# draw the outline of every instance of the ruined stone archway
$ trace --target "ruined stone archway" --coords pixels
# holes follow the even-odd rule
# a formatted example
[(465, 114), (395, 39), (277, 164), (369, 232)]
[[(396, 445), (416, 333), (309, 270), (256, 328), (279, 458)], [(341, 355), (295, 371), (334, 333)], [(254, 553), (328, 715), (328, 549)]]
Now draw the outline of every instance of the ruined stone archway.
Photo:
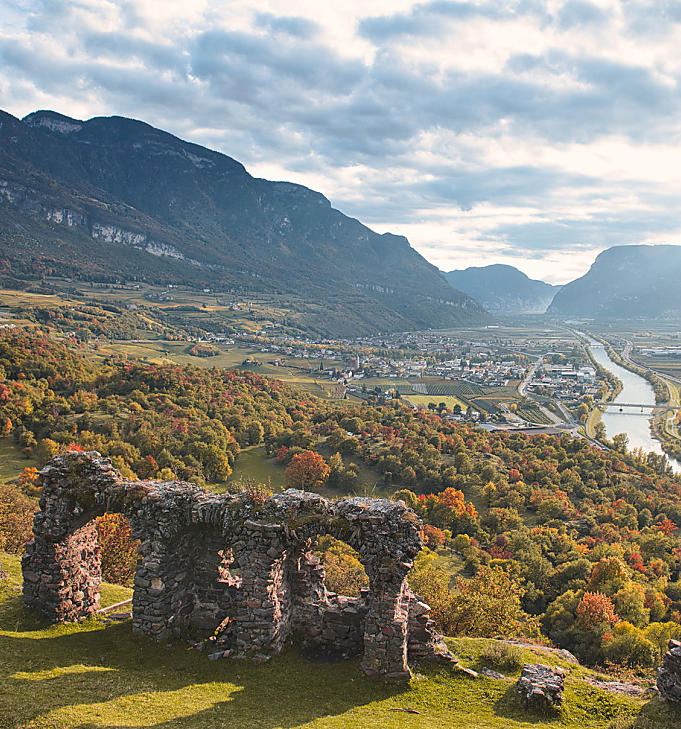
[[(428, 609), (408, 588), (405, 577), (421, 547), (420, 521), (402, 502), (356, 498), (329, 501), (313, 493), (291, 490), (264, 498), (247, 493), (215, 495), (186, 482), (125, 481), (108, 460), (95, 453), (68, 453), (54, 458), (40, 473), (42, 493), (34, 525), (34, 537), (23, 560), (25, 604), (57, 623), (86, 617), (98, 609), (101, 574), (94, 518), (106, 512), (125, 513), (140, 547), (133, 597), (133, 628), (162, 641), (177, 636), (204, 637), (214, 632), (214, 655), (268, 656), (279, 652), (294, 635), (301, 635), (310, 642), (342, 644), (349, 652), (361, 653), (364, 673), (395, 678), (409, 678), (408, 658), (450, 657), (428, 617)], [(369, 590), (356, 600), (327, 593), (323, 569), (311, 551), (318, 537), (326, 533), (346, 542), (356, 550), (370, 580)], [(231, 559), (240, 572), (238, 580), (229, 573)]]

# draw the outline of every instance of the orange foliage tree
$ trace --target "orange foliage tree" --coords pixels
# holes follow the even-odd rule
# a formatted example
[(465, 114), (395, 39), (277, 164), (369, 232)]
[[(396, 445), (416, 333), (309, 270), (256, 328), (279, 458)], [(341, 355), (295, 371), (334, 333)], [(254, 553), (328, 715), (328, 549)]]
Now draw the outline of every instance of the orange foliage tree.
[(674, 531), (679, 527), (668, 518), (665, 518), (659, 522), (654, 527), (661, 532), (666, 536), (670, 535)]
[(21, 486), (28, 487), (32, 487), (36, 485), (38, 474), (37, 468), (33, 467), (25, 467), (19, 477), (19, 482)]
[(449, 487), (442, 492), (436, 495), (439, 502), (454, 509), (457, 516), (465, 514), (474, 519), (478, 516), (477, 511), (471, 502), (466, 502), (462, 491)]
[(426, 546), (434, 550), (440, 549), (444, 545), (446, 536), (443, 530), (429, 524), (425, 524), (423, 531), (423, 536)]
[(317, 487), (323, 484), (327, 479), (330, 472), (330, 468), (321, 455), (314, 451), (307, 450), (294, 456), (286, 469), (286, 477), (287, 485), (293, 488), (306, 489)]
[(577, 607), (576, 614), (579, 621), (583, 627), (589, 630), (606, 624), (611, 626), (620, 621), (620, 617), (616, 614), (614, 606), (609, 597), (604, 594), (597, 592), (585, 592), (584, 596)]

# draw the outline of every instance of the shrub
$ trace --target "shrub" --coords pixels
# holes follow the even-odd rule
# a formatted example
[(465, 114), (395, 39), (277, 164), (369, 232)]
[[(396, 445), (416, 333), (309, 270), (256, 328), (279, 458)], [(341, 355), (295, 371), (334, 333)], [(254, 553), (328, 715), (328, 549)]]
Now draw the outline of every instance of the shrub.
[(669, 621), (667, 622), (653, 622), (642, 630), (644, 637), (652, 643), (657, 646), (659, 659), (666, 652), (669, 640), (673, 638), (677, 640), (681, 638), (681, 624)]
[(514, 672), (520, 669), (524, 663), (522, 650), (515, 646), (503, 643), (494, 642), (488, 645), (480, 654), (480, 660), (487, 665), (507, 672)]
[(457, 534), (457, 536), (453, 538), (452, 546), (455, 551), (462, 553), (470, 547), (471, 541), (469, 535), (465, 534)]
[(455, 633), (476, 637), (516, 637), (537, 636), (539, 632), (538, 619), (532, 617), (523, 610), (520, 600), (524, 593), (518, 582), (514, 579), (500, 566), (482, 566), (474, 578), (470, 579), (457, 578), (453, 604)]
[(657, 664), (659, 657), (659, 648), (649, 640), (645, 638), (643, 632), (627, 621), (622, 621), (616, 625), (611, 633), (605, 635), (602, 643), (603, 653), (606, 660), (615, 663), (632, 667), (651, 667)]
[(368, 587), (369, 581), (365, 570), (359, 559), (358, 553), (348, 545), (327, 535), (320, 539), (316, 550), (322, 561), (326, 574), (325, 583), (328, 590), (340, 594), (354, 597), (358, 596), (361, 588)]
[(502, 567), (481, 567), (473, 579), (456, 578), (456, 590), (449, 590), (449, 577), (445, 571), (434, 566), (430, 557), (418, 558), (409, 576), (409, 583), (413, 590), (422, 596), (431, 607), (431, 616), (439, 630), (447, 635), (465, 635), (473, 637), (536, 637), (539, 633), (538, 621), (523, 610), (520, 601), (523, 591)]
[(412, 491), (408, 489), (400, 489), (395, 492), (392, 497), (394, 501), (402, 500), (408, 508), (416, 509), (418, 502), (416, 494)]
[(454, 595), (449, 589), (449, 575), (442, 569), (432, 564), (432, 556), (422, 552), (418, 557), (408, 577), (409, 584), (413, 591), (422, 597), (431, 608), (430, 615), (439, 631), (446, 635), (455, 635), (455, 614), (453, 609)]

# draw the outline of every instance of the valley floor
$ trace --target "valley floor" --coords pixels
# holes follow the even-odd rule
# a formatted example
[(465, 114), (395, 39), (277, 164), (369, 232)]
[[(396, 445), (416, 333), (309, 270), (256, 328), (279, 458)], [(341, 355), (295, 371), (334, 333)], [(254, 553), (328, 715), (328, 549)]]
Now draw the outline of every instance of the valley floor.
[[(558, 715), (541, 717), (525, 713), (513, 691), (518, 670), (504, 680), (474, 679), (448, 668), (422, 668), (408, 689), (368, 681), (359, 674), (357, 661), (330, 664), (310, 663), (293, 649), (261, 666), (244, 661), (210, 661), (184, 644), (161, 646), (132, 633), (129, 621), (109, 624), (93, 619), (76, 625), (48, 626), (39, 623), (21, 607), (19, 559), (2, 553), (0, 557), (9, 577), (0, 587), (0, 725), (4, 729), (110, 729), (120, 727), (207, 729), (436, 729), (463, 727), (470, 729), (546, 729), (553, 727), (632, 729), (666, 729), (680, 724), (681, 712), (651, 698), (631, 698), (597, 689), (584, 680), (598, 674), (570, 664), (553, 654), (524, 652), (526, 660), (569, 667), (564, 706)], [(491, 641), (458, 638), (449, 642), (465, 666), (481, 668), (480, 654)], [(101, 601), (110, 605), (130, 595), (124, 587), (104, 586)]]

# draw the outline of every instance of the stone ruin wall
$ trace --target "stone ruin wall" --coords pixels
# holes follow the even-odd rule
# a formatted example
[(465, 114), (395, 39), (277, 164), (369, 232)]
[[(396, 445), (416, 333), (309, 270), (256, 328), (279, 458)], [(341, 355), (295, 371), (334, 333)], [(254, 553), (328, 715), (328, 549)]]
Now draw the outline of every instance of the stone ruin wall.
[[(22, 561), (25, 605), (55, 622), (77, 621), (98, 611), (101, 570), (94, 517), (110, 512), (125, 514), (140, 545), (133, 595), (133, 629), (164, 642), (182, 637), (208, 641), (211, 657), (248, 656), (261, 660), (279, 652), (295, 637), (311, 650), (332, 651), (343, 656), (361, 655), (364, 673), (394, 679), (409, 679), (408, 661), (432, 658), (453, 660), (429, 616), (429, 607), (407, 587), (406, 576), (421, 548), (420, 521), (402, 502), (356, 498), (329, 501), (314, 493), (292, 490), (266, 497), (249, 492), (216, 495), (184, 482), (130, 481), (122, 478), (107, 459), (94, 453), (68, 453), (53, 458), (40, 473), (40, 510), (34, 519), (34, 536)], [(356, 548), (369, 579), (369, 587), (357, 598), (337, 595), (326, 590), (324, 569), (312, 551), (319, 536), (328, 534)]]

